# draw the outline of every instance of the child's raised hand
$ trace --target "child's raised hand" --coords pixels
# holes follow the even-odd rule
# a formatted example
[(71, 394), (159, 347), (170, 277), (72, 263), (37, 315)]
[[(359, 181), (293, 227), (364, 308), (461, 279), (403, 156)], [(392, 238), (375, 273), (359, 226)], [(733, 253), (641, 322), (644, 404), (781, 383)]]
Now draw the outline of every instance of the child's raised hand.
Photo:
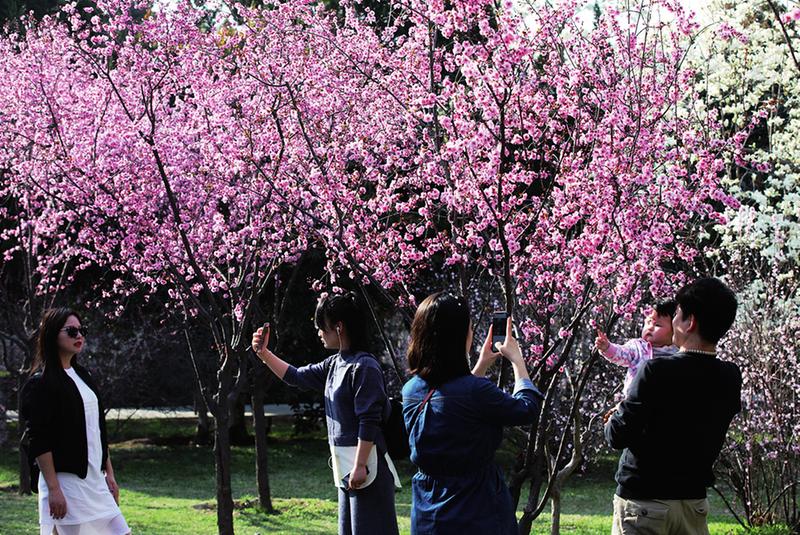
[(606, 335), (602, 331), (598, 329), (597, 332), (597, 336), (595, 341), (595, 345), (598, 351), (602, 353), (606, 352), (610, 346), (610, 343)]

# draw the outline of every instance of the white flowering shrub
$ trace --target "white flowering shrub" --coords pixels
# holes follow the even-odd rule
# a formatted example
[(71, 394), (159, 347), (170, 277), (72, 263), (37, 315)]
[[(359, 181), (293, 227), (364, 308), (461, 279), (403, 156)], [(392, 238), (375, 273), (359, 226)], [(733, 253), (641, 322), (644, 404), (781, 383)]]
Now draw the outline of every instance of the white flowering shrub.
[(733, 422), (731, 434), (718, 464), (719, 488), (739, 513), (741, 522), (748, 526), (781, 523), (793, 530), (800, 528), (798, 509), (798, 483), (800, 479), (800, 342), (800, 297), (798, 293), (798, 262), (800, 255), (800, 68), (798, 51), (800, 22), (800, 6), (797, 2), (750, 0), (738, 2), (712, 2), (708, 30), (701, 34), (691, 59), (704, 100), (698, 104), (698, 112), (715, 115), (732, 135), (746, 136), (745, 153), (730, 163), (724, 187), (740, 204), (726, 210), (726, 221), (707, 236), (713, 246), (708, 248), (709, 271), (725, 276), (738, 292), (740, 304), (736, 324), (722, 346), (722, 358), (738, 363), (743, 373), (743, 411)]

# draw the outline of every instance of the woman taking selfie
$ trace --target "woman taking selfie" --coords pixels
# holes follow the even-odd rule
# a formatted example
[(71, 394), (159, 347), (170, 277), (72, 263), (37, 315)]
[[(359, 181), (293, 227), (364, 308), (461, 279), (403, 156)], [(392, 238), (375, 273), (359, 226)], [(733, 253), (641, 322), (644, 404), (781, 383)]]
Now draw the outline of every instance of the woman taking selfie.
[[(469, 310), (464, 299), (444, 293), (437, 293), (426, 298), (417, 309), (411, 328), (411, 340), (407, 355), (410, 370), (414, 377), (403, 387), (403, 412), (410, 443), (412, 462), (419, 468), (412, 480), (411, 533), (415, 535), (444, 534), (491, 534), (517, 535), (517, 524), (513, 504), (501, 470), (494, 462), (494, 453), (502, 441), (503, 426), (531, 424), (535, 420), (542, 397), (531, 382), (517, 342), (512, 334), (511, 318), (507, 323), (506, 336), (497, 353), (492, 351), (492, 333), (490, 329), (476, 365), (470, 373), (468, 360), (473, 334)], [(484, 377), (488, 368), (501, 355), (512, 363), (516, 380), (513, 397), (505, 393)]]
[(41, 535), (127, 535), (130, 530), (118, 506), (119, 492), (108, 451), (104, 412), (98, 389), (88, 372), (76, 362), (77, 355), (84, 348), (86, 332), (77, 313), (64, 307), (45, 311), (39, 328), (34, 372), (22, 389), (22, 415), (26, 421), (29, 460), (35, 460), (40, 472), (38, 483), (40, 528)]
[(389, 408), (382, 370), (376, 358), (367, 352), (366, 321), (356, 295), (351, 293), (325, 297), (318, 304), (315, 316), (318, 333), (326, 349), (339, 350), (335, 354), (318, 363), (296, 368), (281, 359), (268, 349), (269, 324), (257, 330), (252, 339), (252, 348), (274, 374), (288, 384), (323, 393), (334, 480), (338, 488), (339, 518), (339, 534), (356, 535), (396, 535), (398, 531), (394, 502), (395, 486), (399, 486), (399, 479), (387, 451), (380, 425)]

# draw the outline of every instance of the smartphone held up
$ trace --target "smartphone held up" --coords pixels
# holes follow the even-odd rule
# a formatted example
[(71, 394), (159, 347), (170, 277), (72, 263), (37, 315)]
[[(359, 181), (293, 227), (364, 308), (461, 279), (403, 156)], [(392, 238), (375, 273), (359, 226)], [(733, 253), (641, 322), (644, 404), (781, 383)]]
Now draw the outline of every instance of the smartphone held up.
[(499, 344), (501, 344), (505, 341), (506, 335), (506, 330), (508, 317), (508, 313), (504, 311), (495, 311), (492, 315), (492, 352), (499, 352)]

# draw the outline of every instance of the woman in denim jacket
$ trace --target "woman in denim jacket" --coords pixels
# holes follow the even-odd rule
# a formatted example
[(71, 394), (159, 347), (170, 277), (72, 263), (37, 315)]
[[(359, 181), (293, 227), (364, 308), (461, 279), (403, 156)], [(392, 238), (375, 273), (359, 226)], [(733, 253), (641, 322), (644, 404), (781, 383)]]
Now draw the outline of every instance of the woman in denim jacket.
[[(411, 534), (416, 535), (480, 534), (517, 535), (517, 523), (511, 497), (502, 472), (494, 461), (494, 453), (502, 441), (503, 426), (531, 424), (536, 418), (542, 397), (530, 380), (519, 346), (512, 334), (511, 319), (508, 320), (505, 342), (499, 346), (499, 354), (492, 351), (492, 334), (490, 329), (477, 363), (470, 374), (467, 354), (471, 345), (473, 334), (469, 310), (464, 299), (438, 292), (424, 300), (419, 307), (412, 324), (408, 358), (409, 368), (414, 377), (403, 387), (403, 412), (410, 443), (412, 462), (419, 468), (412, 480)], [(483, 376), (489, 366), (501, 355), (511, 361), (516, 380), (514, 395), (508, 395)]]
[(399, 486), (399, 480), (387, 450), (380, 424), (390, 409), (380, 364), (374, 356), (365, 351), (367, 340), (364, 314), (355, 293), (325, 297), (318, 304), (315, 317), (320, 336), (326, 349), (336, 349), (337, 353), (320, 362), (296, 368), (279, 358), (267, 348), (269, 337), (269, 324), (254, 332), (252, 348), (273, 373), (289, 385), (323, 393), (326, 418), (335, 482), (338, 488), (339, 516), (339, 535), (396, 535), (398, 531), (394, 502), (395, 486)]

